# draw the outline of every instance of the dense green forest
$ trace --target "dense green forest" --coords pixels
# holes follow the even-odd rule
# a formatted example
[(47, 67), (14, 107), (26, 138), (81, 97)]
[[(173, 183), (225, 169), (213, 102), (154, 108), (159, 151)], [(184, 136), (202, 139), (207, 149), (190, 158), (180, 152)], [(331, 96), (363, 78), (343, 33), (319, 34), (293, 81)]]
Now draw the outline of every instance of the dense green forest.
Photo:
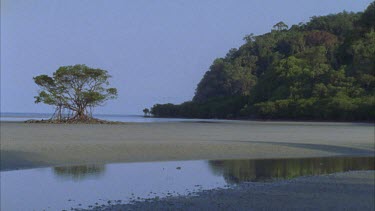
[(323, 16), (313, 16), (309, 22), (288, 27), (284, 22), (277, 23), (269, 33), (257, 36), (251, 34), (244, 37), (245, 43), (238, 49), (231, 49), (224, 58), (219, 58), (215, 60), (197, 86), (195, 95), (192, 100), (179, 105), (169, 104), (157, 104), (152, 107), (151, 112), (156, 117), (220, 118), (237, 119), (285, 119), (318, 120), (373, 121), (375, 116), (375, 11), (375, 2), (372, 2), (364, 12), (355, 13), (351, 12), (345, 12)]

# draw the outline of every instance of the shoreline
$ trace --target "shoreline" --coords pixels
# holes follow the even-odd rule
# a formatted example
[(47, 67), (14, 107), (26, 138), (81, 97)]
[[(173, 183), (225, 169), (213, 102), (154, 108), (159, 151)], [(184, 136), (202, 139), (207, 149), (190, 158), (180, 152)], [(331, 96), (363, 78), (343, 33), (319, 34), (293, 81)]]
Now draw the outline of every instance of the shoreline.
[(332, 120), (326, 119), (328, 120), (320, 119), (322, 120), (316, 119), (294, 119), (290, 118), (280, 119), (272, 119), (252, 118), (236, 118), (232, 119), (228, 118), (217, 118), (219, 119), (213, 118), (199, 118), (179, 117), (161, 117), (153, 116), (151, 117), (145, 117), (143, 118), (148, 118), (173, 119), (188, 119), (195, 120), (193, 119), (202, 120), (219, 120), (226, 121), (224, 120), (233, 121), (241, 121), (268, 122), (307, 122), (326, 123), (358, 123), (375, 124), (375, 120), (373, 121), (364, 121), (360, 120), (356, 121), (338, 120)]
[[(113, 125), (120, 124), (124, 125), (133, 124), (155, 124), (178, 123), (255, 123), (268, 124), (266, 123), (273, 124), (302, 124), (331, 124), (354, 125), (360, 125), (375, 126), (375, 122), (355, 121), (334, 121), (326, 120), (328, 121), (302, 120), (282, 120), (284, 119), (277, 120), (269, 119), (271, 120), (261, 119), (208, 119), (188, 118), (184, 118), (154, 117), (150, 117), (157, 119), (173, 119), (173, 121), (163, 121), (147, 122), (125, 121), (115, 121), (100, 119), (99, 120), (107, 121)], [(36, 119), (30, 119), (26, 120), (21, 120), (17, 121), (7, 120), (1, 120), (0, 124), (5, 123), (30, 124), (35, 124), (68, 125), (75, 125), (79, 124), (88, 125), (100, 125), (100, 123), (83, 123), (85, 122), (69, 123), (62, 122), (58, 123), (52, 123), (47, 120), (49, 119), (44, 119), (40, 120)]]
[[(163, 122), (111, 124), (32, 124), (16, 122), (0, 122), (1, 138), (0, 152), (1, 156), (0, 171), (2, 172), (26, 169), (92, 164), (100, 165), (135, 162), (149, 162), (191, 160), (271, 159), (330, 157), (375, 157), (374, 125), (361, 123), (282, 122), (216, 121), (204, 122), (198, 121), (189, 121), (185, 122)], [(333, 210), (351, 209), (374, 210), (373, 198), (375, 194), (375, 171), (350, 171), (345, 172), (314, 176), (303, 176), (290, 179), (281, 179), (270, 183), (254, 182), (245, 182), (228, 189), (218, 189), (196, 192), (192, 195), (150, 199), (143, 201), (135, 201), (130, 204), (116, 204), (98, 200), (101, 206), (92, 205), (91, 210), (252, 210), (265, 209), (274, 210), (278, 209)]]

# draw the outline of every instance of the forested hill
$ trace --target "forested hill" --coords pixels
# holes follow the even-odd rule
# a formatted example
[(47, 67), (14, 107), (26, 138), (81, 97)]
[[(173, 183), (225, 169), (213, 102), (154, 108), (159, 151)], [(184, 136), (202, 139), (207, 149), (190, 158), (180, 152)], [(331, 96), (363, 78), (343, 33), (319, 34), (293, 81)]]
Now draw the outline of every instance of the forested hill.
[(197, 86), (195, 95), (192, 100), (179, 105), (167, 104), (157, 104), (152, 107), (151, 112), (154, 116), (161, 117), (216, 118), (273, 119), (344, 120), (357, 120), (374, 121), (375, 115), (375, 2), (372, 2), (364, 12), (357, 13), (345, 12), (325, 16), (313, 17), (309, 22), (289, 27), (283, 22), (276, 23), (269, 33), (257, 36), (251, 34), (244, 37), (245, 43), (238, 49), (231, 49), (224, 58), (216, 59)]

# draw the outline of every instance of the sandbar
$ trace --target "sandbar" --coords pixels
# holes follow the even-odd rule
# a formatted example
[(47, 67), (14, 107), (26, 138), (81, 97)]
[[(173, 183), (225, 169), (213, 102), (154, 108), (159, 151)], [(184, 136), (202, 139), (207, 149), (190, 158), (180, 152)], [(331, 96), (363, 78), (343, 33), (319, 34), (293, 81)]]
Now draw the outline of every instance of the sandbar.
[(28, 168), (70, 165), (127, 162), (182, 160), (248, 159), (265, 158), (319, 157), (330, 156), (374, 156), (375, 151), (374, 130), (374, 124), (358, 123), (299, 122), (236, 121), (193, 122), (129, 123), (109, 125), (91, 124), (43, 124), (15, 122), (1, 122), (1, 144), (0, 148), (1, 158), (1, 170), (11, 170)]

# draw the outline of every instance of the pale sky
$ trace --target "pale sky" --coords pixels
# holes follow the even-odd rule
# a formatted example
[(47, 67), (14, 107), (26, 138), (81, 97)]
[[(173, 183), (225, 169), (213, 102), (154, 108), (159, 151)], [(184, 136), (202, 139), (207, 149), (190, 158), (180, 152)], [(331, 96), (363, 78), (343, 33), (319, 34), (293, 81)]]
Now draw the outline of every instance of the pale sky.
[(193, 97), (196, 86), (215, 58), (224, 57), (229, 49), (242, 45), (244, 36), (251, 33), (258, 35), (268, 32), (276, 22), (283, 21), (290, 26), (302, 22), (307, 22), (310, 17), (345, 11), (363, 11), (372, 1), (368, 0), (201, 0), (74, 0), (1, 0), (1, 112), (53, 112), (53, 107), (34, 103), (34, 97), (37, 93), (38, 88), (31, 79), (38, 74), (51, 74), (60, 66), (79, 64), (85, 64), (90, 67), (106, 69), (113, 77), (110, 81), (113, 87), (117, 87), (119, 94), (118, 99), (109, 102), (103, 107), (96, 109), (96, 113), (107, 114), (141, 114), (143, 108), (150, 107), (156, 103), (179, 103), (189, 100)]

